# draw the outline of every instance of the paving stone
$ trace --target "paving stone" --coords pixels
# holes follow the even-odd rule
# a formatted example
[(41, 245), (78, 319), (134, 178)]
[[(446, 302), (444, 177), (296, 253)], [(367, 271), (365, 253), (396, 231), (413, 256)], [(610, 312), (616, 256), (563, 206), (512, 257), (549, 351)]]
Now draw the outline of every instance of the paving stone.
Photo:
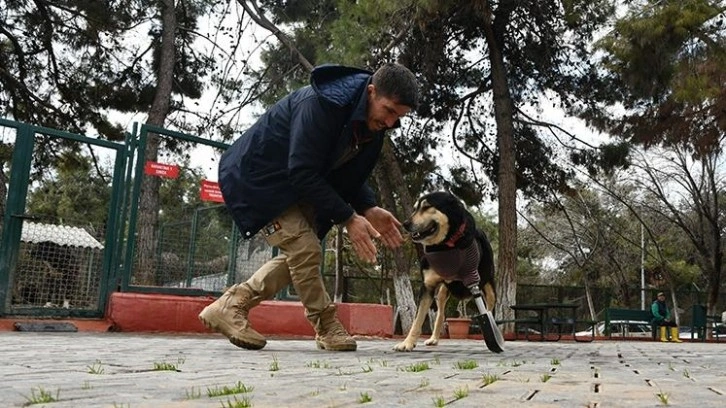
[[(655, 407), (665, 406), (658, 394), (667, 395), (669, 407), (726, 407), (726, 344), (688, 342), (680, 344), (638, 341), (596, 341), (591, 343), (507, 341), (504, 354), (489, 353), (482, 340), (444, 340), (436, 347), (425, 347), (422, 342), (410, 353), (393, 352), (392, 347), (400, 340), (382, 339), (359, 339), (357, 352), (329, 352), (316, 349), (314, 340), (272, 339), (263, 350), (251, 351), (236, 348), (219, 335), (185, 335), (75, 332), (71, 333), (0, 332), (0, 405), (20, 407), (38, 399), (41, 391), (57, 398), (56, 402), (33, 405), (52, 407), (219, 407), (247, 399), (253, 407), (433, 407), (441, 403), (454, 407)], [(240, 383), (253, 389), (248, 393), (209, 397), (208, 391), (234, 387)], [(154, 364), (172, 364), (177, 370), (154, 370)]]

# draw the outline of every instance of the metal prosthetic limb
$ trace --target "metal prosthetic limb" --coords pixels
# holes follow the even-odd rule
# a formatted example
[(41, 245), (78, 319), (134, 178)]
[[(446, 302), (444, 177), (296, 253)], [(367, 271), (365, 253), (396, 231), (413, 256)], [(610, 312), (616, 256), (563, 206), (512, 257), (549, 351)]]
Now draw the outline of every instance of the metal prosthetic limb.
[(479, 287), (478, 283), (468, 286), (480, 314), (474, 317), (478, 324), (481, 330), (488, 349), (496, 353), (500, 353), (503, 352), (504, 339), (499, 329), (491, 312), (487, 309), (482, 297), (482, 293)]

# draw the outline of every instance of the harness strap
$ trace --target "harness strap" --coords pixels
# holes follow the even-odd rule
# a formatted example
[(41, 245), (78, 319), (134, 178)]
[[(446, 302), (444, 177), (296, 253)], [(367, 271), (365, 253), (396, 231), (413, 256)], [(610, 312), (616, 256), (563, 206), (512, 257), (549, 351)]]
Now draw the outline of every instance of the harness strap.
[(444, 244), (449, 247), (454, 247), (456, 243), (463, 235), (466, 228), (466, 222), (463, 222), (459, 228)]

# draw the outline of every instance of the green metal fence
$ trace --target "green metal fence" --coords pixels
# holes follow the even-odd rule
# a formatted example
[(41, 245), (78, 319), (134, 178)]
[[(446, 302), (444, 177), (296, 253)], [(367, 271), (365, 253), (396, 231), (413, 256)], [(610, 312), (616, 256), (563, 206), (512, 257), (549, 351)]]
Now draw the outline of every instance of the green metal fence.
[[(225, 286), (245, 280), (273, 255), (273, 249), (259, 236), (246, 240), (241, 240), (237, 229), (225, 206), (216, 201), (194, 201), (190, 207), (173, 219), (164, 219), (161, 215), (172, 212), (170, 203), (159, 203), (159, 226), (152, 230), (152, 235), (140, 233), (144, 225), (140, 225), (141, 186), (150, 181), (158, 183), (159, 190), (168, 187), (176, 178), (193, 172), (191, 166), (184, 163), (155, 163), (160, 166), (169, 166), (174, 169), (174, 177), (148, 173), (150, 161), (145, 158), (150, 134), (154, 134), (162, 143), (185, 143), (185, 149), (191, 151), (207, 148), (206, 155), (215, 168), (220, 155), (229, 145), (149, 125), (142, 125), (138, 130), (134, 129), (131, 140), (135, 158), (134, 167), (127, 180), (127, 185), (131, 186), (128, 219), (129, 238), (126, 243), (122, 281), (122, 290), (129, 291), (182, 294), (205, 294), (222, 292)], [(202, 180), (201, 189), (217, 180)], [(145, 252), (142, 248), (154, 248)]]
[[(116, 247), (121, 238), (118, 227), (119, 211), (123, 197), (122, 185), (127, 154), (126, 145), (22, 123), (0, 119), (3, 151), (11, 151), (8, 163), (5, 157), (2, 162), (4, 174), (8, 168), (10, 176), (7, 182), (7, 195), (1, 198), (5, 204), (0, 227), (0, 315), (26, 315), (95, 317), (103, 314), (108, 294), (117, 273)], [(96, 176), (105, 181), (100, 185), (108, 195), (105, 208), (98, 209), (104, 214), (101, 221), (93, 222), (72, 214), (62, 217), (50, 212), (34, 211), (27, 206), (28, 197), (37, 192), (39, 180), (52, 181), (56, 175), (40, 159), (55, 145), (67, 150), (85, 150), (96, 157), (107, 157), (112, 164), (110, 181), (103, 175), (88, 174), (88, 177)]]

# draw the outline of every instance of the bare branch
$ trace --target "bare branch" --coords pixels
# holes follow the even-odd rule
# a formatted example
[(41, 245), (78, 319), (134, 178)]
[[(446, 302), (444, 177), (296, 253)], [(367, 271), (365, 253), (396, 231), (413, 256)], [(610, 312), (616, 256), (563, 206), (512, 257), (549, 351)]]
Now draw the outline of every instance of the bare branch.
[(313, 66), (292, 42), (288, 36), (284, 33), (268, 19), (266, 18), (255, 0), (237, 0), (238, 2), (248, 14), (257, 24), (271, 32), (278, 40), (292, 52), (295, 54), (298, 60), (305, 68), (308, 72), (312, 72)]

